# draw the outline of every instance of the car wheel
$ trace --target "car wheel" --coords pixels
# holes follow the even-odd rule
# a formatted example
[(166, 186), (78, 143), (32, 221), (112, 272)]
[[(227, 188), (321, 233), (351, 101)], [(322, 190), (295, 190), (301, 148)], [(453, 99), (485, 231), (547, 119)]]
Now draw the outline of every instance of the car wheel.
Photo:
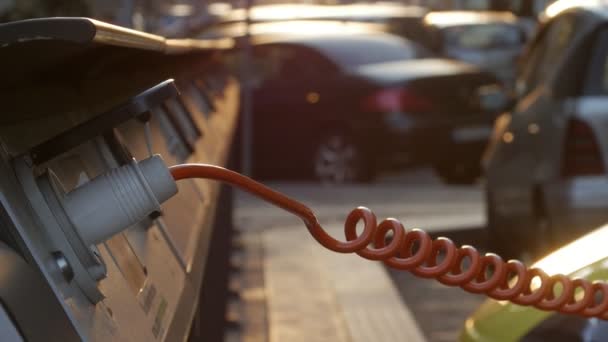
[(490, 193), (486, 191), (486, 199), (487, 237), (488, 241), (487, 246), (489, 252), (497, 254), (502, 257), (503, 261), (520, 257), (522, 250), (519, 246), (519, 243), (512, 238), (515, 236), (505, 236), (504, 231), (500, 226), (505, 224), (502, 223), (500, 217), (496, 214), (496, 210)]
[(551, 227), (551, 222), (543, 206), (536, 210), (533, 220), (532, 235), (528, 243), (527, 249), (531, 255), (532, 259), (535, 260), (549, 253), (555, 246), (553, 233)]
[(361, 149), (348, 135), (340, 133), (333, 133), (325, 136), (318, 144), (313, 157), (313, 168), (314, 176), (323, 183), (335, 184), (371, 181), (373, 177), (373, 169)]
[(454, 185), (468, 185), (472, 184), (480, 177), (481, 173), (481, 169), (479, 165), (473, 163), (469, 164), (459, 163), (455, 163), (451, 164), (441, 164), (434, 167), (435, 171), (440, 178), (447, 184)]

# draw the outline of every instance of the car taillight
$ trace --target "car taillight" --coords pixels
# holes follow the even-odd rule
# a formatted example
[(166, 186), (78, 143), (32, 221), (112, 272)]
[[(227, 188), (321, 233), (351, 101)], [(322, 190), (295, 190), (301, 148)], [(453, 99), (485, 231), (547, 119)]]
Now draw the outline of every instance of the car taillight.
[(431, 101), (424, 97), (408, 89), (394, 88), (387, 89), (382, 89), (363, 99), (361, 106), (363, 110), (370, 112), (396, 112), (396, 111), (412, 113), (422, 113), (429, 112), (433, 107)]
[(588, 175), (595, 175), (605, 173), (605, 169), (601, 151), (592, 128), (586, 123), (577, 119), (571, 119), (568, 124), (564, 148), (562, 170), (563, 177), (570, 177)]

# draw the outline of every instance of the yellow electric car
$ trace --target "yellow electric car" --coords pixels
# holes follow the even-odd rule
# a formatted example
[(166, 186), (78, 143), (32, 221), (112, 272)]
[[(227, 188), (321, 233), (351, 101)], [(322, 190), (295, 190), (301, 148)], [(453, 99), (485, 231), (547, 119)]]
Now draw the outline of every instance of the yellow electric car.
[[(602, 320), (594, 318), (588, 319), (577, 316), (543, 311), (527, 306), (521, 306), (504, 301), (488, 300), (482, 304), (474, 314), (466, 321), (460, 337), (460, 341), (604, 341), (608, 341), (608, 320)], [(605, 225), (593, 232), (580, 238), (542, 259), (532, 266), (543, 270), (549, 275), (561, 273), (572, 278), (584, 278), (592, 281), (608, 279), (608, 251), (605, 247), (608, 242), (608, 225)]]

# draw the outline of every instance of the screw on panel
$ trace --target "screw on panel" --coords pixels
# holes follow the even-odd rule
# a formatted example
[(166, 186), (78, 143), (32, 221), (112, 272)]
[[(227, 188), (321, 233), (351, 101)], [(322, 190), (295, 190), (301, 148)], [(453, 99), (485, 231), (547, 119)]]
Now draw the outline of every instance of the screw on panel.
[(34, 164), (33, 159), (37, 158), (37, 156), (35, 152), (32, 152), (31, 155), (25, 155), (23, 158), (23, 159), (25, 163), (28, 167), (33, 167)]
[(68, 261), (65, 257), (63, 253), (59, 251), (55, 251), (51, 253), (56, 264), (67, 282), (71, 282), (73, 280), (74, 276), (74, 272), (71, 266)]
[(154, 211), (148, 215), (148, 218), (151, 220), (155, 220), (162, 216), (164, 216), (163, 215), (162, 211), (158, 210), (156, 210)]
[(97, 261), (97, 264), (87, 268), (91, 276), (95, 281), (99, 281), (107, 277), (107, 271), (105, 263), (97, 247), (95, 246), (91, 246), (90, 249)]

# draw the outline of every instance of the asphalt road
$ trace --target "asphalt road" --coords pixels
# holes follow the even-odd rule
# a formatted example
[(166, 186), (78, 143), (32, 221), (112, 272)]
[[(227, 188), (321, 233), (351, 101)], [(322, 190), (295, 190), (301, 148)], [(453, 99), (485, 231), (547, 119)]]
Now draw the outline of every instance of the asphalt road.
[[(343, 222), (350, 210), (361, 205), (368, 207), (376, 213), (379, 219), (393, 217), (402, 221), (407, 228), (422, 228), (434, 235), (447, 236), (460, 243), (474, 244), (483, 250), (485, 241), (485, 221), (482, 188), (480, 184), (472, 186), (445, 186), (428, 170), (415, 170), (386, 176), (375, 183), (366, 185), (327, 186), (311, 183), (266, 183), (272, 187), (308, 205), (316, 212), (321, 224), (332, 224)], [(483, 301), (482, 297), (468, 294), (459, 289), (448, 288), (434, 281), (417, 279), (408, 273), (388, 270), (406, 304), (426, 337), (430, 341), (455, 341), (467, 316)], [(299, 223), (299, 219), (254, 198), (250, 194), (238, 193), (236, 197), (235, 214), (235, 223), (240, 230), (259, 230), (283, 226), (292, 226)]]

